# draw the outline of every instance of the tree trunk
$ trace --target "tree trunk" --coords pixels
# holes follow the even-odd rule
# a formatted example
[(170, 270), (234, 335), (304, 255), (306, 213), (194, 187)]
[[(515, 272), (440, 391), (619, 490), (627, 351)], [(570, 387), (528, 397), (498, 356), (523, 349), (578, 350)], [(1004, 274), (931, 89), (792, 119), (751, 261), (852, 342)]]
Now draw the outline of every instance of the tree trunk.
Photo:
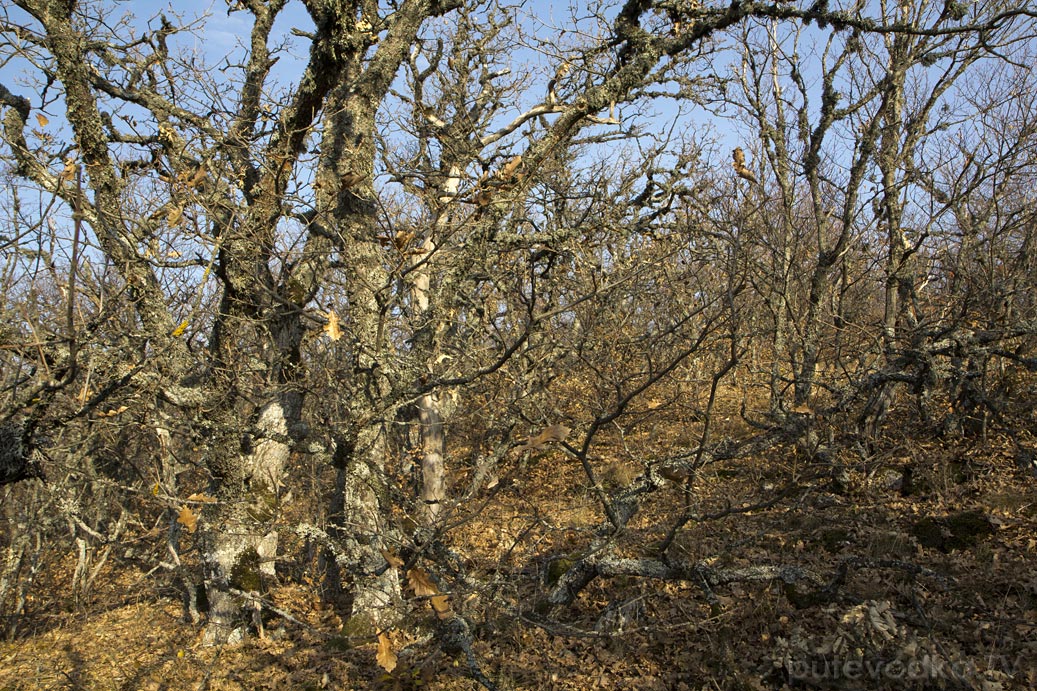
[(432, 524), (439, 516), (446, 493), (445, 468), (444, 461), (445, 441), (443, 425), (439, 407), (438, 396), (431, 394), (424, 394), (418, 401), (419, 420), (421, 427), (422, 455), (422, 483), (421, 498), (425, 519)]
[(285, 408), (281, 401), (274, 401), (262, 408), (254, 427), (256, 440), (250, 452), (230, 462), (242, 473), (230, 482), (225, 481), (217, 494), (213, 518), (203, 525), (201, 537), (206, 593), (209, 604), (209, 621), (202, 641), (208, 645), (236, 642), (245, 635), (247, 594), (262, 594), (275, 574), (274, 562), (277, 554), (278, 535), (271, 527), (279, 512), (283, 477), (289, 455), (288, 433), (289, 426)]

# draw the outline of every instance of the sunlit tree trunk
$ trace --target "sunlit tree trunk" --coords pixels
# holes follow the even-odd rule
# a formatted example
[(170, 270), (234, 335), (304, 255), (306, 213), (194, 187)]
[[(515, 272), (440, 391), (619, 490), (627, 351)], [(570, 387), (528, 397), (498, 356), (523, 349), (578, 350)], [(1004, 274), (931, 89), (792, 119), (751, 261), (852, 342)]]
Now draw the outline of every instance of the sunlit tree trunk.
[(274, 563), (277, 556), (278, 536), (270, 527), (278, 514), (282, 493), (282, 484), (289, 453), (287, 441), (288, 424), (285, 406), (281, 401), (271, 401), (261, 411), (254, 427), (257, 438), (251, 451), (232, 461), (241, 475), (235, 478), (225, 478), (215, 499), (218, 503), (200, 537), (202, 541), (209, 612), (209, 620), (204, 639), (207, 645), (238, 640), (244, 635), (242, 612), (248, 596), (260, 596), (275, 574)]
[[(430, 303), (431, 275), (433, 268), (442, 259), (450, 261), (451, 248), (446, 239), (451, 206), (456, 199), (460, 182), (460, 171), (453, 167), (438, 196), (439, 203), (443, 206), (436, 218), (431, 234), (423, 240), (420, 252), (416, 253), (412, 265), (416, 269), (411, 277), (410, 298), (418, 330), (413, 341), (420, 367), (431, 373), (435, 370), (439, 356), (437, 344), (441, 333), (445, 328), (441, 316), (435, 315)], [(426, 522), (433, 523), (438, 518), (447, 495), (445, 458), (446, 446), (443, 415), (438, 391), (420, 394), (416, 403), (420, 428), (421, 456), (421, 473), (420, 510)], [(443, 243), (442, 247), (436, 248), (436, 240)], [(438, 255), (446, 254), (445, 259)]]
[(377, 213), (373, 181), (376, 103), (367, 95), (340, 85), (329, 98), (318, 173), (318, 199), (329, 231), (337, 237), (343, 267), (348, 304), (347, 326), (352, 350), (349, 354), (352, 380), (343, 383), (346, 415), (341, 431), (346, 444), (337, 455), (337, 491), (331, 516), (337, 548), (337, 566), (351, 602), (350, 635), (366, 636), (390, 621), (401, 591), (396, 570), (388, 567), (383, 555), (390, 532), (386, 520), (389, 502), (386, 483), (387, 425), (395, 417), (394, 390), (398, 378), (386, 332), (385, 302), (392, 282), (383, 264), (378, 238)]

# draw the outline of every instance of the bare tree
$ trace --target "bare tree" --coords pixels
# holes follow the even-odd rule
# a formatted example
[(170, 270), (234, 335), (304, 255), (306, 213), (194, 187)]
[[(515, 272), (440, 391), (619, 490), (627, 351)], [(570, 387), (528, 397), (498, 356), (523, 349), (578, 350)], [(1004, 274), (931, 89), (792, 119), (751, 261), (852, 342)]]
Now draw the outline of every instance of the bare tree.
[[(760, 156), (766, 163), (763, 185), (747, 187), (746, 201), (757, 209), (754, 222), (766, 263), (761, 265), (759, 290), (763, 291), (773, 331), (773, 356), (770, 378), (772, 412), (782, 407), (784, 381), (794, 389), (793, 405), (803, 406), (817, 393), (818, 369), (826, 348), (841, 357), (849, 329), (867, 334), (869, 309), (853, 308), (858, 316), (847, 322), (849, 287), (874, 284), (868, 273), (877, 262), (885, 274), (883, 318), (887, 363), (920, 345), (917, 287), (922, 283), (919, 264), (933, 225), (943, 213), (939, 203), (909, 214), (907, 210), (933, 192), (924, 152), (951, 130), (964, 112), (955, 99), (961, 77), (982, 63), (997, 64), (1026, 37), (1028, 28), (1000, 22), (996, 31), (980, 35), (958, 30), (966, 16), (924, 3), (885, 8), (882, 20), (890, 24), (910, 24), (923, 30), (875, 35), (852, 26), (841, 32), (825, 33), (807, 26), (791, 27), (772, 22), (746, 25), (739, 76), (741, 92), (734, 102), (745, 111), (760, 140)], [(864, 416), (872, 433), (888, 405), (893, 381), (874, 390)], [(970, 20), (1004, 9), (992, 5), (974, 8)], [(828, 365), (851, 374), (859, 366), (840, 360)], [(808, 67), (802, 56), (815, 51), (821, 58), (817, 67)], [(887, 251), (881, 257), (867, 250), (875, 250), (878, 235)], [(853, 302), (869, 301), (869, 292), (858, 292)], [(822, 384), (833, 392), (833, 381)]]
[[(374, 636), (395, 618), (402, 571), (436, 548), (452, 506), (444, 482), (446, 401), (455, 397), (470, 420), (473, 401), (500, 402), (495, 459), (556, 443), (579, 462), (607, 520), (594, 549), (605, 552), (647, 495), (732, 450), (714, 442), (710, 413), (720, 384), (744, 357), (754, 269), (773, 322), (774, 346), (794, 362), (795, 403), (806, 402), (815, 390), (832, 276), (872, 220), (888, 232), (887, 349), (901, 336), (918, 273), (901, 234), (907, 189), (917, 187), (919, 144), (947, 90), (973, 59), (1010, 43), (1029, 12), (1023, 5), (980, 5), (967, 14), (909, 3), (868, 16), (866, 6), (626, 1), (611, 14), (597, 9), (579, 17), (572, 42), (529, 42), (501, 7), (457, 0), (341, 3), (307, 0), (301, 29), (275, 34), (288, 0), (227, 3), (250, 24), (245, 49), (215, 70), (183, 40), (202, 25), (160, 15), (141, 25), (105, 5), (54, 0), (17, 0), (0, 22), (6, 55), (18, 56), (35, 82), (31, 98), (0, 86), (11, 174), (37, 192), (19, 248), (48, 239), (46, 221), (66, 215), (59, 245), (68, 262), (45, 283), (53, 292), (45, 334), (18, 333), (18, 387), (8, 418), (89, 422), (130, 411), (160, 461), (134, 480), (163, 498), (174, 569), (180, 532), (195, 533), (210, 607), (206, 641), (216, 644), (242, 635), (246, 613), (273, 575), (294, 461), (303, 453), (331, 461), (337, 473), (329, 530), (298, 528), (328, 548), (351, 602), (349, 633)], [(738, 188), (711, 175), (697, 142), (642, 131), (626, 118), (656, 99), (702, 99), (711, 55), (748, 22), (743, 93), (761, 145), (734, 159)], [(644, 467), (643, 481), (610, 497), (592, 450), (603, 434), (647, 414), (647, 396), (688, 370), (710, 383), (693, 448)], [(394, 486), (390, 430), (407, 410), (418, 411), (423, 477), (417, 530), (399, 517), (400, 493)], [(825, 27), (817, 118), (798, 58), (783, 48), (778, 29), (812, 22)], [(549, 599), (558, 605), (607, 568), (584, 561)], [(553, 397), (567, 376), (591, 382), (592, 397), (576, 410)], [(522, 73), (505, 58), (519, 44), (539, 50), (543, 64)], [(857, 127), (848, 159), (824, 155), (833, 136)], [(875, 210), (866, 217), (863, 184), (873, 169), (882, 174)], [(937, 76), (932, 89), (909, 92), (909, 77), (928, 65)], [(869, 51), (887, 59), (880, 74), (867, 71)], [(801, 286), (794, 279), (795, 261), (812, 261)], [(771, 370), (772, 401), (780, 398), (780, 367)], [(187, 488), (180, 466), (206, 476)], [(450, 15), (457, 27), (447, 36), (436, 20)], [(306, 55), (291, 72), (293, 50)]]

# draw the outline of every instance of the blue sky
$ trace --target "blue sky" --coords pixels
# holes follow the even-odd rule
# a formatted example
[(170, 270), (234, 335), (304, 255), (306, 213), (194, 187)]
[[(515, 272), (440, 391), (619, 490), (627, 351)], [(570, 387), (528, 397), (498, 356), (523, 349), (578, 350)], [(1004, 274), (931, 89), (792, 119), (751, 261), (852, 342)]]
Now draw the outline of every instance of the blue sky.
[[(226, 0), (107, 0), (101, 4), (112, 9), (112, 21), (127, 13), (134, 15), (133, 26), (139, 30), (149, 25), (157, 29), (159, 13), (181, 18), (176, 24), (190, 24), (195, 21), (205, 28), (194, 33), (182, 33), (170, 43), (180, 49), (197, 50), (205, 55), (210, 65), (217, 66), (222, 58), (229, 57), (233, 63), (245, 55), (251, 16), (247, 11), (228, 12)], [(271, 44), (276, 44), (279, 37), (290, 42), (294, 49), (280, 55), (274, 74), (282, 84), (297, 80), (306, 59), (308, 47), (303, 39), (290, 35), (291, 28), (309, 30), (312, 26), (301, 1), (291, 0), (281, 14), (274, 30)], [(547, 0), (530, 0), (519, 7), (518, 18), (525, 32), (532, 32), (556, 47), (573, 34), (561, 35), (551, 26), (572, 26), (568, 4), (552, 3)], [(32, 97), (19, 82), (18, 75), (24, 67), (15, 60), (6, 65), (0, 65), (0, 81), (17, 93)], [(594, 11), (612, 15), (618, 0), (605, 3), (580, 2), (584, 6), (593, 4)], [(513, 56), (516, 63), (528, 63), (541, 57), (531, 50), (527, 52), (517, 51)], [(590, 11), (585, 9), (575, 13), (592, 26)], [(13, 7), (7, 10), (15, 20), (20, 19), (21, 11)]]
[[(128, 12), (134, 15), (133, 25), (139, 30), (149, 25), (157, 29), (159, 13), (179, 17), (175, 24), (190, 24), (196, 21), (205, 28), (193, 33), (183, 33), (170, 40), (171, 48), (203, 53), (210, 67), (217, 68), (226, 57), (230, 62), (239, 64), (245, 55), (251, 16), (247, 11), (228, 12), (226, 0), (142, 0), (128, 1), (108, 0), (104, 4), (112, 8), (113, 20)], [(647, 104), (648, 110), (635, 114), (635, 107), (619, 105), (618, 115), (628, 124), (636, 120), (647, 130), (659, 133), (671, 131), (676, 124), (676, 133), (690, 131), (708, 138), (715, 137), (727, 146), (740, 138), (734, 123), (725, 122), (698, 110), (689, 114), (679, 114), (677, 102), (657, 99)], [(283, 87), (298, 80), (306, 60), (308, 48), (305, 39), (291, 36), (291, 28), (310, 30), (311, 23), (301, 1), (292, 0), (282, 13), (273, 33), (271, 44), (276, 44), (280, 38), (289, 41), (292, 47), (279, 55), (279, 61), (274, 70), (274, 77)], [(562, 36), (551, 25), (571, 25), (567, 4), (552, 4), (546, 0), (532, 0), (521, 7), (519, 19), (526, 31), (532, 30), (556, 46), (573, 34)], [(39, 95), (18, 78), (19, 64), (13, 62), (0, 68), (0, 81), (17, 94), (29, 97), (34, 108), (40, 105)], [(62, 121), (59, 104), (51, 104), (47, 109), (51, 133), (58, 134)], [(531, 50), (515, 52), (512, 56), (517, 66), (543, 57)], [(525, 100), (543, 98), (548, 73), (545, 67), (544, 86), (537, 84), (528, 90)], [(509, 120), (529, 103), (516, 102), (514, 111), (501, 116)], [(577, 13), (589, 26), (594, 26), (588, 9)], [(595, 4), (595, 10), (610, 15), (615, 13), (615, 1), (611, 10)], [(714, 132), (708, 123), (712, 123), (720, 132)], [(12, 15), (21, 11), (11, 8)]]

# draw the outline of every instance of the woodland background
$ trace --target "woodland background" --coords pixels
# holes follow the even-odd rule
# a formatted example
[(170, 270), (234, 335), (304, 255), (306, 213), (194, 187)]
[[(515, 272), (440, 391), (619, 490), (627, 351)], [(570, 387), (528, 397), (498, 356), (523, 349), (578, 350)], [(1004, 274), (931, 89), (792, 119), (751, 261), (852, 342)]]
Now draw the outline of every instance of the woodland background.
[[(3, 688), (182, 689), (332, 688), (529, 689), (1031, 688), (1037, 685), (1037, 516), (1035, 214), (1037, 159), (1036, 13), (1022, 0), (803, 2), (644, 0), (559, 7), (477, 0), (235, 0), (203, 12), (132, 16), (134, 5), (104, 0), (14, 0), (0, 8), (0, 286), (0, 599)], [(221, 52), (227, 21), (246, 29)]]

